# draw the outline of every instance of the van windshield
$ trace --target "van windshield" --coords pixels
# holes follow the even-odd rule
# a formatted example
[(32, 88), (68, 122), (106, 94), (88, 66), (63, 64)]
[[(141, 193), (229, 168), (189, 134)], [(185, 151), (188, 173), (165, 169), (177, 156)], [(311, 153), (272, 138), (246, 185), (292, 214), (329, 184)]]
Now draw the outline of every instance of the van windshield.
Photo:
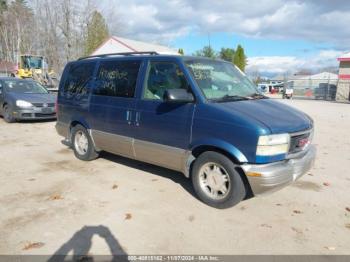
[(185, 63), (200, 88), (207, 99), (213, 101), (232, 101), (265, 98), (258, 90), (256, 86), (239, 70), (232, 64), (228, 62), (202, 59), (194, 59), (190, 60), (186, 60)]

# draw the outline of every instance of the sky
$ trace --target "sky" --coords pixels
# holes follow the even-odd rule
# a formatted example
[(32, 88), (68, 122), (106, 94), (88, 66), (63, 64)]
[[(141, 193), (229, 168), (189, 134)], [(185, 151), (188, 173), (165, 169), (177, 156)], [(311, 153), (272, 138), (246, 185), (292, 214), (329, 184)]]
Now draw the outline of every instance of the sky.
[(183, 48), (186, 54), (190, 55), (204, 46), (210, 44), (217, 52), (222, 47), (235, 48), (239, 43), (244, 47), (248, 60), (247, 71), (270, 75), (288, 72), (292, 73), (304, 69), (310, 69), (316, 72), (327, 67), (335, 67), (339, 64), (336, 59), (342, 54), (350, 51), (350, 0), (310, 0), (306, 1), (294, 0), (172, 0), (165, 1), (155, 0), (98, 0), (98, 7), (106, 17), (112, 34), (132, 39), (163, 44), (175, 48)]

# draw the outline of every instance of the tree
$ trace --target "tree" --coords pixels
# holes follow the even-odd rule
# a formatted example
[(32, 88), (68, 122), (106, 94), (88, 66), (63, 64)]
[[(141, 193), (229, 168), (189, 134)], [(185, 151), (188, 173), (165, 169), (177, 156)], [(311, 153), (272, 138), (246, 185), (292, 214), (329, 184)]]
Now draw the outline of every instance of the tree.
[(33, 37), (31, 33), (32, 28), (34, 28), (34, 19), (33, 10), (27, 6), (26, 1), (18, 1), (6, 2), (1, 2), (0, 21), (0, 59), (3, 59), (7, 61), (16, 62), (19, 53), (30, 52), (33, 47)]
[(88, 55), (92, 53), (99, 45), (109, 37), (109, 32), (108, 27), (102, 14), (95, 10), (92, 14), (91, 20), (89, 22), (87, 26), (87, 36), (85, 46), (85, 54)]
[(7, 9), (7, 1), (5, 0), (0, 0), (0, 14)]
[(216, 53), (212, 47), (210, 46), (204, 46), (203, 49), (199, 50), (194, 53), (195, 56), (200, 56), (204, 57), (215, 58), (217, 57)]
[(184, 55), (184, 51), (181, 47), (180, 49), (179, 47), (178, 52), (180, 55)]
[(235, 53), (233, 61), (234, 63), (240, 70), (244, 72), (247, 64), (247, 59), (244, 52), (244, 48), (240, 45), (238, 45), (236, 50)]
[(224, 60), (229, 62), (233, 62), (234, 57), (235, 53), (235, 50), (231, 48), (221, 48), (220, 52), (219, 53), (219, 57)]

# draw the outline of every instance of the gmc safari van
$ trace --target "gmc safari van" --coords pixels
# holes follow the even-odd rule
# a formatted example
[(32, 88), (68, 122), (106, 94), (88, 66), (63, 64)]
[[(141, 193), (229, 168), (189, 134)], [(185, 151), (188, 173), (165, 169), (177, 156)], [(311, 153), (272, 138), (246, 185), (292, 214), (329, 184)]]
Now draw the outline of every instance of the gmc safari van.
[(227, 208), (235, 205), (244, 199), (278, 190), (298, 179), (310, 169), (315, 158), (315, 149), (311, 142), (313, 135), (313, 120), (304, 113), (271, 99), (259, 93), (256, 86), (234, 65), (225, 61), (196, 57), (161, 55), (154, 52), (124, 53), (85, 57), (66, 65), (60, 83), (57, 104), (57, 132), (67, 140), (73, 149), (76, 157), (85, 161), (96, 159), (101, 151), (105, 151), (179, 171), (192, 180), (194, 189), (200, 200), (209, 205), (218, 208)]

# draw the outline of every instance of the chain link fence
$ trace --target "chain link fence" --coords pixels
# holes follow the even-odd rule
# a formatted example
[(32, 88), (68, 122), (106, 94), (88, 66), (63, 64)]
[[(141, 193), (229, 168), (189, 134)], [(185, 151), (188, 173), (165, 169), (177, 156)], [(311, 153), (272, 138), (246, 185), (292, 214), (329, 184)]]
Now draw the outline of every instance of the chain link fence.
[(282, 96), (284, 92), (288, 89), (293, 89), (293, 98), (312, 99), (316, 99), (332, 101), (336, 100), (341, 101), (350, 101), (350, 81), (347, 81), (335, 79), (328, 79), (306, 78), (296, 79), (287, 78), (279, 83), (267, 84), (263, 91), (271, 93), (278, 93)]

